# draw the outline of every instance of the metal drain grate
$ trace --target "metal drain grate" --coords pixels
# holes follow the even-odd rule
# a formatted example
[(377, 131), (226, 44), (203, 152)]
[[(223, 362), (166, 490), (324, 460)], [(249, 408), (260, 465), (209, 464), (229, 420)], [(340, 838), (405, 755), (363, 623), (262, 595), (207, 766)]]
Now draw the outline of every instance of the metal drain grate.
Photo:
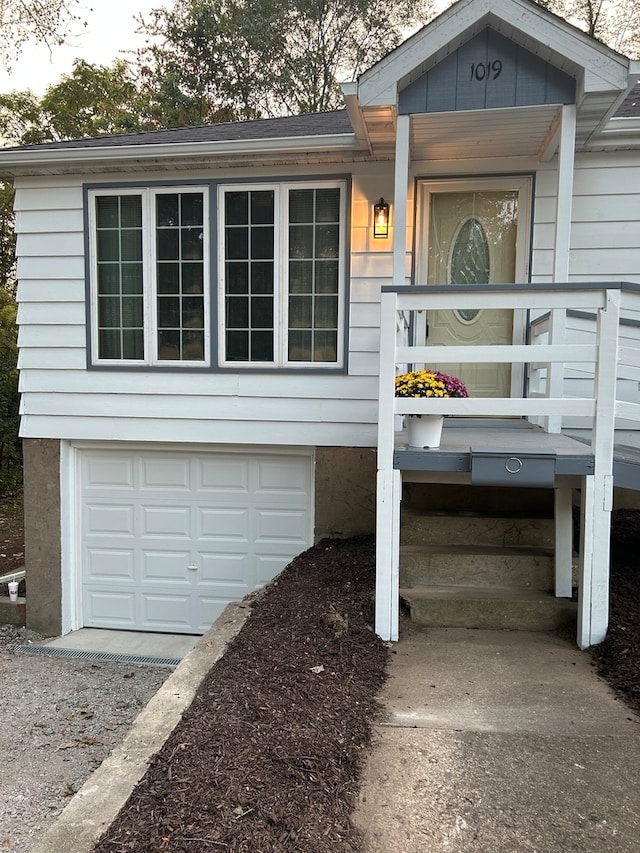
[(25, 645), (15, 648), (15, 654), (68, 657), (89, 660), (95, 660), (105, 662), (116, 662), (147, 665), (175, 667), (181, 662), (180, 658), (165, 658), (140, 655), (133, 655), (73, 649), (67, 649), (56, 647), (29, 645)]

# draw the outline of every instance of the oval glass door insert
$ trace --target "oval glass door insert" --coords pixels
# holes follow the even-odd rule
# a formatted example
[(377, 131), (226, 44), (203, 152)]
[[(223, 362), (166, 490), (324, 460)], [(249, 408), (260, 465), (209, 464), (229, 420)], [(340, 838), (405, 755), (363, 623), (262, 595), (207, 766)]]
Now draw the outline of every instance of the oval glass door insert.
[[(453, 284), (480, 284), (489, 282), (490, 266), (489, 246), (484, 228), (477, 218), (470, 217), (461, 226), (453, 243), (449, 265), (449, 281)], [(479, 314), (479, 310), (461, 308), (454, 311), (458, 318), (462, 323), (472, 323)]]

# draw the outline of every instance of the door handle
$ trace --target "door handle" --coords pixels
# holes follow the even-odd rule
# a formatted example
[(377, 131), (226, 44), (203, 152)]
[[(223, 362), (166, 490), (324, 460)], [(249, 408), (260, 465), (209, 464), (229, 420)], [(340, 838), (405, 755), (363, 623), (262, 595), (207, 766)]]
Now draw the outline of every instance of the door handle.
[(189, 564), (186, 568), (190, 571), (197, 571), (198, 569), (198, 565), (194, 564)]

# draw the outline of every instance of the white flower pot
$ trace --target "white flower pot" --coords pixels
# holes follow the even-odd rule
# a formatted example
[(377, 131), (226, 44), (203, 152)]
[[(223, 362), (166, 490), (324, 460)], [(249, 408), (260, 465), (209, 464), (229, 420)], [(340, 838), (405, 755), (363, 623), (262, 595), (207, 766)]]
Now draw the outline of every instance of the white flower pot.
[(436, 448), (440, 446), (441, 437), (444, 420), (444, 415), (427, 415), (417, 416), (407, 415), (408, 444), (410, 447), (427, 448)]

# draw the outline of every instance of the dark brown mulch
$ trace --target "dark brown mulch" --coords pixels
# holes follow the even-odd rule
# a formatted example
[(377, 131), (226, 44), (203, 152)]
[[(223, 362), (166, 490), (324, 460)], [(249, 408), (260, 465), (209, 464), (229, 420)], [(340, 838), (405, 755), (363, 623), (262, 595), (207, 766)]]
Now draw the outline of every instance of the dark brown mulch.
[(326, 541), (299, 556), (254, 602), (249, 620), (208, 675), (193, 702), (110, 829), (97, 844), (95, 853), (222, 850), (254, 853), (348, 851), (359, 849), (359, 835), (349, 820), (376, 713), (376, 694), (384, 679), (388, 650), (370, 628), (374, 567), (374, 541), (369, 537), (340, 541)]
[(640, 714), (640, 510), (615, 510), (612, 516), (610, 607), (610, 622), (607, 637), (603, 643), (590, 649), (599, 673), (636, 713)]

